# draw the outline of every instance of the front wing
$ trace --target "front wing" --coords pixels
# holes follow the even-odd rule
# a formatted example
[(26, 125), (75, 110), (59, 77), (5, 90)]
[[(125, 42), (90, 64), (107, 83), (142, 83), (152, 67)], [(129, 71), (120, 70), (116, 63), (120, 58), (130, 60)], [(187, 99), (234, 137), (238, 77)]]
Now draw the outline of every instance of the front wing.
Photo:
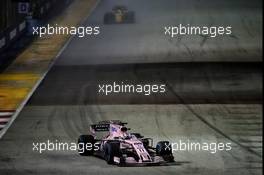
[(165, 161), (162, 157), (158, 156), (155, 156), (151, 162), (139, 162), (135, 160), (135, 159), (131, 157), (127, 157), (125, 160), (121, 161), (119, 157), (114, 157), (114, 163), (119, 166), (129, 167), (132, 166), (167, 166), (174, 162), (171, 162)]

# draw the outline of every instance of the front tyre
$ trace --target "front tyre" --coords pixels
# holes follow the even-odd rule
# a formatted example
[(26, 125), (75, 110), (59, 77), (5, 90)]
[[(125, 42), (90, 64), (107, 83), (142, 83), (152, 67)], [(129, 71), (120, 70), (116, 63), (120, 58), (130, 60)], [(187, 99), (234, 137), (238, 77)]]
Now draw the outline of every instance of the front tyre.
[(156, 148), (156, 153), (157, 155), (162, 157), (165, 161), (169, 162), (173, 162), (174, 160), (174, 156), (173, 158), (171, 143), (170, 145), (169, 141), (161, 141), (157, 143)]
[(114, 157), (120, 157), (120, 146), (119, 142), (107, 142), (109, 143), (105, 143), (104, 150), (104, 157), (107, 163), (110, 164), (114, 164)]

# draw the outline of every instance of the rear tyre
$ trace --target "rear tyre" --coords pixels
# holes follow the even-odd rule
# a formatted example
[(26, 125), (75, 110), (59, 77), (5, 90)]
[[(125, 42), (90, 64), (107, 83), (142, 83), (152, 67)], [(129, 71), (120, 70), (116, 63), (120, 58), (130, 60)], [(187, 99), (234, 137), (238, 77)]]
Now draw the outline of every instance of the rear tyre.
[(93, 136), (91, 135), (81, 135), (78, 139), (78, 151), (81, 156), (88, 156), (93, 155), (94, 151), (94, 145), (95, 141)]
[(174, 156), (173, 158), (171, 143), (170, 145), (169, 141), (161, 141), (157, 143), (156, 148), (156, 154), (159, 156), (163, 157), (164, 160), (168, 162), (173, 162), (174, 160)]
[(111, 24), (115, 23), (115, 17), (113, 13), (106, 13), (104, 16), (104, 24)]
[(128, 23), (135, 23), (135, 13), (132, 11), (128, 11), (130, 12), (127, 12), (125, 16), (127, 16), (125, 18), (125, 22)]
[(114, 164), (114, 157), (120, 157), (118, 158), (122, 157), (120, 155), (120, 143), (118, 142), (109, 142), (105, 144), (104, 149), (104, 157), (107, 163), (110, 164)]

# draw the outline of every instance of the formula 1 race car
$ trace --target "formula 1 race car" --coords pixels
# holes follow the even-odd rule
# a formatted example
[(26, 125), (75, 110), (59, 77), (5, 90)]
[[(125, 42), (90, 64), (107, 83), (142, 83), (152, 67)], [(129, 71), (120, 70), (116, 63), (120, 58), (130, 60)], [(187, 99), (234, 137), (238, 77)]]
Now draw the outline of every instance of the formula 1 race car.
[[(159, 141), (154, 149), (153, 145), (153, 139), (149, 138), (144, 138), (141, 134), (137, 133), (128, 133), (129, 129), (125, 127), (126, 123), (120, 121), (112, 120), (109, 121), (102, 121), (96, 124), (91, 125), (90, 128), (91, 135), (81, 135), (78, 140), (78, 151), (81, 156), (98, 156), (106, 160), (107, 164), (116, 164), (120, 166), (155, 165), (164, 165), (175, 161), (174, 160), (170, 143), (167, 141)], [(95, 136), (103, 132), (107, 133), (101, 138)]]
[(134, 23), (135, 21), (135, 15), (133, 11), (128, 11), (128, 9), (124, 6), (115, 6), (112, 10), (111, 12), (107, 12), (104, 16), (104, 24), (127, 24)]

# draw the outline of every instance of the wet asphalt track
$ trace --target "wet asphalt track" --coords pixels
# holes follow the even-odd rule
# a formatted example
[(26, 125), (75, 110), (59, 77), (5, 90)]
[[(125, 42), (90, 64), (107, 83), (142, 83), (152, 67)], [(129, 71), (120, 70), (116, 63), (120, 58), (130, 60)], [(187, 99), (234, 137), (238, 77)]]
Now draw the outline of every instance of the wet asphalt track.
[[(208, 16), (203, 20), (212, 19), (220, 19), (226, 22), (225, 18), (231, 13), (238, 19), (241, 12), (250, 19), (258, 32), (259, 24), (253, 23), (260, 19), (259, 8), (260, 1), (219, 1), (217, 5), (208, 1), (192, 1), (196, 5), (191, 5), (183, 1), (162, 1), (143, 1), (122, 1), (131, 9), (135, 10), (138, 18), (136, 25), (113, 26), (103, 27), (108, 29), (99, 38), (83, 39), (74, 38), (49, 73), (26, 106), (0, 142), (0, 174), (129, 174), (187, 174), (216, 175), (225, 174), (236, 175), (261, 174), (262, 170), (262, 97), (262, 74), (259, 63), (239, 63), (225, 64), (221, 63), (143, 64), (123, 64), (127, 63), (158, 62), (180, 61), (178, 59), (186, 58), (186, 62), (191, 61), (189, 55), (167, 57), (155, 54), (166, 52), (167, 46), (158, 32), (160, 21), (173, 22), (171, 15), (177, 13), (184, 22), (192, 18), (201, 18), (198, 14)], [(81, 157), (74, 151), (48, 151), (41, 154), (32, 151), (32, 142), (60, 141), (65, 142), (75, 142), (79, 134), (87, 132), (89, 124), (105, 119), (120, 119), (128, 122), (133, 131), (138, 131), (146, 136), (153, 137), (155, 143), (159, 140), (167, 140), (175, 142), (181, 139), (202, 142), (231, 142), (233, 150), (226, 152), (218, 152), (214, 154), (204, 151), (180, 151), (174, 153), (176, 161), (175, 165), (160, 167), (122, 168), (108, 165), (102, 160), (92, 157)], [(97, 83), (117, 81), (122, 80), (133, 83), (167, 83), (167, 93), (161, 96), (157, 95), (148, 97), (137, 95), (125, 94), (106, 97), (97, 94)], [(120, 1), (104, 1), (100, 3), (86, 24), (96, 24), (101, 25), (102, 14)], [(248, 62), (250, 58), (258, 60), (259, 53), (248, 51), (243, 54), (235, 54), (231, 57), (236, 61), (245, 57)], [(259, 42), (242, 34), (239, 37), (240, 46), (246, 43), (256, 44), (258, 50)], [(220, 54), (217, 50), (210, 58), (223, 58), (223, 62), (231, 56), (224, 51), (227, 55)], [(212, 5), (219, 10), (218, 15), (213, 16)], [(163, 44), (154, 44), (155, 36), (162, 40)], [(153, 28), (154, 33), (146, 32)], [(208, 61), (206, 56), (202, 56), (203, 60)], [(223, 16), (219, 14), (227, 10)], [(122, 32), (115, 31), (123, 28)], [(149, 56), (141, 57), (136, 54)], [(105, 63), (111, 65), (97, 65)], [(202, 12), (197, 9), (203, 8)], [(245, 32), (243, 27), (241, 33)], [(109, 63), (119, 63), (114, 65)]]
[[(101, 32), (100, 36), (95, 36), (88, 38), (75, 38), (71, 43), (66, 51), (62, 55), (63, 59), (59, 60), (56, 64), (65, 65), (103, 64), (142, 63), (165, 62), (180, 62), (219, 61), (223, 62), (238, 61), (262, 61), (262, 0), (256, 0), (249, 1), (245, 0), (220, 1), (200, 0), (117, 0), (102, 0), (86, 22), (85, 25), (90, 26), (100, 26)], [(164, 26), (176, 26), (180, 24), (195, 26), (232, 26), (233, 35), (212, 38), (199, 35), (195, 36), (179, 36), (172, 39), (164, 34)], [(125, 25), (103, 25), (103, 17), (105, 12), (110, 11), (114, 5), (121, 5), (119, 4), (128, 6), (128, 9), (135, 12), (136, 23)]]

